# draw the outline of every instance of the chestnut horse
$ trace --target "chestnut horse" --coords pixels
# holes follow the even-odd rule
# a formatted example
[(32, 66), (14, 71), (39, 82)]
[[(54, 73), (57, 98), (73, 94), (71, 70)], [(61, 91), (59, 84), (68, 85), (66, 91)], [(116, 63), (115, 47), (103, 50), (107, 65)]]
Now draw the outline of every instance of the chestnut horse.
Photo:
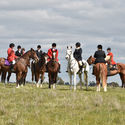
[(56, 60), (56, 52), (52, 51), (52, 59), (47, 63), (47, 67), (49, 80), (49, 87), (50, 89), (52, 84), (53, 85), (53, 89), (55, 89), (55, 86), (57, 82), (57, 78), (59, 70), (59, 64)]
[[(35, 80), (37, 87), (42, 87), (42, 83), (44, 79), (44, 75), (46, 70), (46, 65), (48, 57), (49, 56), (45, 53), (44, 52), (41, 56), (41, 57), (37, 63), (33, 63), (35, 62), (33, 60), (31, 64), (32, 80), (32, 84), (34, 80), (34, 76), (35, 78)], [(40, 77), (41, 79), (41, 86), (40, 86), (39, 82), (38, 84)]]
[[(94, 74), (96, 77), (97, 91), (100, 91), (100, 82), (102, 82), (102, 85), (104, 89), (104, 92), (108, 91), (107, 90), (107, 67), (105, 63), (99, 63), (95, 64), (94, 68), (95, 66), (94, 70)], [(93, 58), (92, 56), (90, 57), (89, 58), (87, 61), (89, 65), (94, 64), (95, 60), (95, 58)]]
[[(14, 68), (14, 73), (16, 73), (16, 85), (18, 89), (19, 87), (20, 86), (22, 82), (24, 82), (28, 71), (28, 67), (27, 69), (28, 65), (29, 67), (30, 59), (35, 59), (33, 60), (38, 61), (39, 60), (37, 56), (35, 51), (33, 51), (35, 50), (31, 48), (31, 50), (30, 50), (24, 54), (21, 58), (19, 58), (13, 68)], [(2, 69), (2, 71), (7, 72), (8, 72), (9, 77), (10, 76), (12, 72), (11, 73), (10, 66), (6, 66), (4, 65), (5, 63), (5, 59), (3, 58), (1, 58), (0, 65)]]
[[(122, 82), (122, 88), (125, 88), (125, 64), (119, 63), (117, 63), (117, 69), (115, 70), (110, 70), (110, 75), (107, 76), (113, 76), (119, 74)], [(94, 64), (95, 60), (95, 58), (91, 56), (90, 56), (87, 61), (89, 62), (87, 63), (91, 64), (89, 65)]]

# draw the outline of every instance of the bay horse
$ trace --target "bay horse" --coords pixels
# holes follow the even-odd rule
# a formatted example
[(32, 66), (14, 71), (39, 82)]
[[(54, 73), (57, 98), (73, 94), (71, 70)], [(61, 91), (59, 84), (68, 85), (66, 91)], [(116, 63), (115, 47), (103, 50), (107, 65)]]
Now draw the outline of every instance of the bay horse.
[[(35, 80), (37, 87), (43, 87), (42, 86), (43, 81), (44, 80), (44, 76), (46, 69), (46, 67), (48, 56), (46, 53), (43, 53), (41, 56), (41, 57), (37, 63), (33, 63), (35, 62), (33, 60), (31, 64), (32, 80), (32, 84), (34, 80), (35, 77)], [(39, 82), (38, 84), (40, 77), (41, 79), (41, 83), (40, 81), (41, 85), (41, 86), (40, 86)]]
[(57, 81), (58, 74), (59, 70), (59, 64), (56, 60), (56, 51), (52, 51), (52, 59), (47, 63), (47, 67), (49, 80), (49, 87), (50, 89), (52, 84), (53, 85), (53, 89), (55, 89)]
[[(111, 74), (106, 76), (108, 77), (113, 76), (119, 74), (122, 82), (122, 88), (125, 88), (125, 64), (119, 63), (115, 64), (117, 65), (117, 69), (115, 70), (110, 70), (110, 73), (108, 74)], [(87, 61), (89, 61), (87, 62), (91, 65), (94, 64), (95, 60), (95, 58), (91, 56), (90, 56)]]
[(89, 63), (88, 65), (87, 61), (83, 60), (82, 61), (84, 65), (82, 72), (79, 72), (80, 68), (79, 69), (79, 65), (76, 59), (74, 58), (72, 50), (72, 46), (67, 46), (66, 56), (65, 57), (68, 62), (68, 67), (67, 68), (70, 79), (71, 90), (72, 88), (72, 77), (73, 75), (73, 80), (74, 90), (76, 90), (76, 76), (78, 73), (80, 81), (80, 86), (82, 89), (82, 82), (83, 84), (82, 78), (83, 73), (84, 75), (84, 81), (86, 85), (86, 91), (88, 88), (88, 79), (89, 67)]
[[(16, 87), (19, 88), (22, 83), (23, 82), (24, 82), (28, 71), (28, 67), (30, 62), (30, 59), (35, 59), (33, 60), (38, 61), (39, 60), (37, 56), (35, 51), (33, 51), (35, 50), (31, 48), (31, 50), (30, 50), (24, 54), (21, 58), (19, 58), (13, 68), (14, 70), (15, 71), (12, 73), (16, 73)], [(10, 76), (12, 72), (11, 71), (10, 66), (6, 66), (4, 65), (5, 63), (5, 59), (3, 58), (1, 62), (3, 63), (1, 63), (1, 67), (4, 71), (8, 72), (9, 77)]]

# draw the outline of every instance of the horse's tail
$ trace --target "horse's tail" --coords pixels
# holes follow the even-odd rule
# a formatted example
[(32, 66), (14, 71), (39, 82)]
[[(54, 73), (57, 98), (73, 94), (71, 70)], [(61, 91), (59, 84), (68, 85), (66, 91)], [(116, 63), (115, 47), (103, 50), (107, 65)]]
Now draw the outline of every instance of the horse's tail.
[(100, 64), (99, 65), (99, 73), (100, 79), (102, 83), (103, 89), (106, 84), (106, 78), (107, 80), (106, 75), (107, 77), (105, 69), (107, 67), (103, 67), (106, 65)]

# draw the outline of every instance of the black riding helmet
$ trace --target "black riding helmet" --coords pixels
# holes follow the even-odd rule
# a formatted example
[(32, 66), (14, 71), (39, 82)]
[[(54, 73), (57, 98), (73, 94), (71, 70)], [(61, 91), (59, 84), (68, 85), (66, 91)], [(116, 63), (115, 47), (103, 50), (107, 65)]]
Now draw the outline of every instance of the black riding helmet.
[(17, 49), (21, 49), (21, 46), (19, 45), (18, 44)]
[(80, 47), (81, 45), (78, 41), (76, 44), (76, 47)]
[(97, 47), (98, 49), (102, 49), (103, 48), (102, 45), (98, 45)]
[(41, 45), (38, 45), (37, 48), (40, 49), (41, 49)]
[(56, 47), (56, 43), (52, 43), (52, 47)]
[(13, 43), (12, 42), (9, 46), (10, 48), (15, 47), (15, 44)]
[(110, 46), (109, 48), (106, 49), (110, 51), (111, 51), (111, 50)]

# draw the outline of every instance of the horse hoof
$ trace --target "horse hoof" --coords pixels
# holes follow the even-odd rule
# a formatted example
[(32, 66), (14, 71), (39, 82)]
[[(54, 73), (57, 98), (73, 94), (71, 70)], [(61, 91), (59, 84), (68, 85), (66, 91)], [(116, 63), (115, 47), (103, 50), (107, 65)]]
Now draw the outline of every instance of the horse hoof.
[(42, 86), (41, 84), (40, 88), (44, 87)]
[(37, 84), (37, 88), (39, 88), (39, 84)]

